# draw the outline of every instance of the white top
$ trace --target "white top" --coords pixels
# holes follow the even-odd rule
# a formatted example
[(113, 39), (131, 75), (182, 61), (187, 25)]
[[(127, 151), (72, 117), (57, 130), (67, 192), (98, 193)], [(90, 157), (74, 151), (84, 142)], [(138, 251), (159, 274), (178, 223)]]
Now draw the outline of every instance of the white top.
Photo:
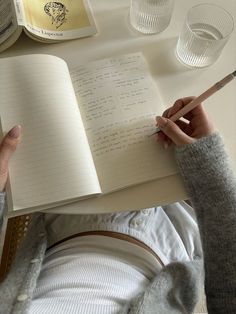
[[(161, 267), (156, 258), (145, 249), (127, 241), (103, 236), (89, 236), (77, 237), (62, 243), (49, 250), (44, 260), (43, 265), (30, 309), (30, 313), (38, 314), (45, 313), (84, 313), (118, 313), (120, 309), (139, 293), (143, 291), (153, 277), (160, 271)], [(201, 257), (202, 253), (199, 234), (193, 209), (184, 202), (180, 202), (163, 207), (149, 208), (136, 212), (134, 211), (100, 215), (46, 215), (49, 245), (52, 245), (61, 240), (77, 233), (99, 230), (118, 232), (131, 236), (148, 245), (161, 259), (164, 264), (176, 261), (188, 261)]]
[(143, 291), (155, 274), (161, 270), (161, 266), (158, 261), (153, 255), (143, 248), (135, 244), (120, 239), (97, 235), (90, 235), (71, 239), (49, 250), (45, 258), (38, 282), (30, 308), (29, 313), (37, 314), (48, 313), (52, 314), (67, 313), (100, 313), (105, 314), (117, 313), (134, 297)]

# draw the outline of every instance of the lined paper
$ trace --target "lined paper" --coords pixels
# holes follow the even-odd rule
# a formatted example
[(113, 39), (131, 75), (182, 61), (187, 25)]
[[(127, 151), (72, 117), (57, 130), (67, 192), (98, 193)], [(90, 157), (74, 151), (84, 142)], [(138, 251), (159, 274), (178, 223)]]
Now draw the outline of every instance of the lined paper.
[(150, 75), (144, 57), (140, 52), (128, 55), (97, 61), (84, 66), (77, 67), (71, 74), (74, 87), (78, 100), (83, 121), (89, 141), (95, 164), (102, 189), (102, 192), (106, 193), (132, 185), (166, 176), (171, 175), (177, 172), (177, 167), (174, 160), (173, 152), (164, 150), (161, 146), (156, 143), (154, 139), (147, 136), (155, 131), (155, 116), (162, 113), (164, 109), (157, 91), (157, 88)]
[(11, 162), (9, 172), (13, 209), (16, 210), (48, 205), (49, 208), (55, 202), (67, 202), (73, 199), (101, 192), (90, 150), (67, 67), (64, 61), (56, 57), (44, 55), (31, 55), (0, 60), (0, 88), (1, 102), (0, 106), (2, 126), (4, 133), (15, 125), (20, 124), (23, 130), (22, 141)]

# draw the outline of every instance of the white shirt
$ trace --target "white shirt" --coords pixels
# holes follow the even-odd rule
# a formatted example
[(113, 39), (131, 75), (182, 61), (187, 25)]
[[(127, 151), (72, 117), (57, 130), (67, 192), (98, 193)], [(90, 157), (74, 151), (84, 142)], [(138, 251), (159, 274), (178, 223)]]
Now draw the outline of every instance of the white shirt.
[(71, 314), (80, 313), (87, 313), (91, 314), (96, 313), (119, 313), (129, 301), (143, 291), (153, 277), (161, 270), (162, 266), (154, 256), (143, 248), (127, 241), (100, 235), (90, 235), (71, 239), (49, 250), (44, 260), (43, 265), (31, 305), (29, 313), (39, 314), (48, 313), (52, 314), (67, 313)]

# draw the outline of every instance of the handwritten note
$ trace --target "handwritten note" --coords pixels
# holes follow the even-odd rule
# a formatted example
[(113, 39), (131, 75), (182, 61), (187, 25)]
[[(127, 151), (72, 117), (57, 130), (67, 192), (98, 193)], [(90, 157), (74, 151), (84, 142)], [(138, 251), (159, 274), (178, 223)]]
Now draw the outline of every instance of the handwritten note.
[(125, 120), (120, 122), (116, 122), (105, 125), (101, 125), (96, 129), (92, 128), (88, 128), (87, 131), (90, 135), (91, 140), (90, 144), (92, 147), (93, 154), (95, 157), (100, 157), (108, 153), (116, 151), (125, 150), (134, 146), (138, 145), (147, 141), (147, 135), (153, 131), (153, 115), (151, 114), (144, 117), (137, 117)]
[(176, 172), (175, 164), (170, 153), (163, 152), (152, 139), (147, 136), (155, 130), (155, 116), (162, 113), (163, 109), (159, 96), (157, 92), (157, 88), (148, 71), (146, 63), (141, 53), (136, 53), (129, 55), (93, 62), (88, 65), (76, 68), (71, 74), (72, 79), (88, 139), (103, 192), (107, 192), (138, 183), (149, 180)]

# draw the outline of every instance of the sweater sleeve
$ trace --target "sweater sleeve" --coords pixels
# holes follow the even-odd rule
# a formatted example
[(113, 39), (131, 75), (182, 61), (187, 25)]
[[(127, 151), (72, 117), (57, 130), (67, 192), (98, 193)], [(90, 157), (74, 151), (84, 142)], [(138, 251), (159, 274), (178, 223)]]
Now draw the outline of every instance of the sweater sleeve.
[(229, 157), (225, 151), (222, 139), (217, 132), (207, 137), (202, 138), (191, 144), (176, 148), (176, 159), (183, 177), (187, 191), (191, 199), (196, 212), (202, 243), (204, 255), (205, 279), (205, 287), (207, 299), (207, 305), (209, 313), (236, 313), (236, 300), (235, 296), (236, 290), (236, 181), (230, 166)]

